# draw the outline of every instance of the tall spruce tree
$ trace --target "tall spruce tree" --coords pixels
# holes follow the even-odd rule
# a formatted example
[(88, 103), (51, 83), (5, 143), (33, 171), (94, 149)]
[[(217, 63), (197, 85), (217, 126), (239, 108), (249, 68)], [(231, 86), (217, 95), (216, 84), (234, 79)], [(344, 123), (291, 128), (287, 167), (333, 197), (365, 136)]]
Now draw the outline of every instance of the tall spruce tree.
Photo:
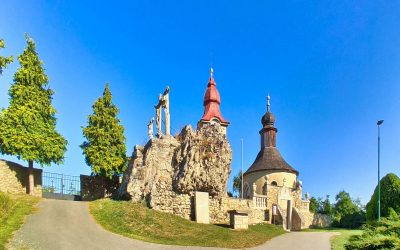
[(92, 173), (110, 178), (115, 175), (122, 173), (125, 170), (127, 161), (126, 152), (126, 139), (124, 135), (124, 129), (117, 117), (119, 110), (112, 102), (112, 94), (107, 83), (103, 93), (103, 96), (96, 100), (93, 106), (93, 114), (88, 116), (88, 126), (83, 128), (83, 134), (87, 141), (84, 142), (81, 146), (86, 162), (92, 169)]
[[(6, 57), (0, 56), (0, 76), (2, 73), (4, 68), (6, 68), (8, 64), (12, 63), (13, 62), (13, 58), (12, 56)], [(0, 39), (0, 49), (3, 48), (5, 48), (5, 41), (2, 39)]]
[(33, 195), (34, 189), (33, 161), (42, 165), (49, 165), (53, 163), (59, 164), (63, 162), (67, 142), (56, 130), (56, 120), (55, 115), (56, 111), (51, 103), (54, 92), (48, 86), (48, 79), (42, 67), (43, 63), (39, 58), (36, 50), (34, 41), (26, 35), (27, 46), (18, 58), (21, 66), (16, 72), (14, 76), (14, 81), (9, 90), (10, 102), (8, 109), (3, 109), (0, 115), (0, 151), (4, 154), (15, 155), (20, 159), (28, 161), (29, 169), (29, 184), (28, 193)]

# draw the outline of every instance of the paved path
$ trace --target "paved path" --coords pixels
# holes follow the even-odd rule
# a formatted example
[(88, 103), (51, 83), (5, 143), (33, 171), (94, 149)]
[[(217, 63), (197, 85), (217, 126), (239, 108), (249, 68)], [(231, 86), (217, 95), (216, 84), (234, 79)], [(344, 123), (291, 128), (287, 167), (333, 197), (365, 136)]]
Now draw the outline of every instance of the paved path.
[[(88, 203), (84, 202), (53, 200), (43, 199), (39, 204), (39, 211), (29, 216), (26, 222), (7, 246), (7, 249), (113, 249), (135, 249), (152, 250), (171, 249), (210, 250), (218, 248), (191, 247), (172, 246), (149, 243), (131, 239), (112, 233), (101, 228), (94, 220), (88, 211)], [(319, 250), (330, 249), (329, 238), (334, 234), (330, 233), (304, 233), (303, 232), (286, 234), (273, 239), (265, 244), (253, 249), (260, 250), (301, 249), (314, 249)]]
[(277, 237), (260, 246), (251, 249), (258, 250), (287, 250), (291, 249), (302, 250), (331, 250), (330, 239), (333, 235), (337, 235), (340, 233), (332, 232), (292, 232)]

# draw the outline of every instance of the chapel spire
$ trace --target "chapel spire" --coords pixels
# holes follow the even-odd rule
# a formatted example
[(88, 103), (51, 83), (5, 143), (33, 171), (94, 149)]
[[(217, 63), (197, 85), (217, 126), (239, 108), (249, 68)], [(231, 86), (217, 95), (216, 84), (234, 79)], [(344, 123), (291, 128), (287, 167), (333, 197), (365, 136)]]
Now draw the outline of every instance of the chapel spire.
[(268, 94), (267, 99), (267, 111), (261, 120), (263, 127), (260, 131), (261, 139), (261, 148), (268, 147), (276, 147), (276, 136), (277, 130), (274, 126), (275, 118), (273, 114), (270, 109), (270, 97)]
[(204, 108), (204, 112), (202, 117), (200, 121), (200, 123), (206, 123), (217, 122), (222, 125), (220, 126), (226, 127), (230, 124), (229, 123), (222, 115), (220, 109), (220, 102), (221, 104), (219, 92), (216, 87), (216, 83), (214, 79), (214, 72), (213, 68), (210, 68), (210, 77), (208, 81), (207, 88), (205, 93), (203, 102)]

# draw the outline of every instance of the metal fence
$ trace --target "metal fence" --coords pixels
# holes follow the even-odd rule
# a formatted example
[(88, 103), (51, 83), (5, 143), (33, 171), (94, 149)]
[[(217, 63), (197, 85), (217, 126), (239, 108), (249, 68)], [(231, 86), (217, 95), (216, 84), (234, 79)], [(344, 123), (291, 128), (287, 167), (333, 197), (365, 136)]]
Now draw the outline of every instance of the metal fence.
[(43, 193), (47, 193), (67, 195), (80, 195), (81, 193), (80, 177), (78, 176), (74, 176), (55, 173), (43, 172), (42, 175), (42, 185)]

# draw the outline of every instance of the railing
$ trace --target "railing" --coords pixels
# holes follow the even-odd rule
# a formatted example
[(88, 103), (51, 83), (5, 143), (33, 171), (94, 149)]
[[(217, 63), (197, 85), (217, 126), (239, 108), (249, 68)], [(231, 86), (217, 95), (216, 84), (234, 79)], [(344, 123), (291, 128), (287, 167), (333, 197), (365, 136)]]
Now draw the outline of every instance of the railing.
[(81, 190), (80, 181), (80, 177), (78, 176), (74, 176), (55, 173), (43, 172), (42, 177), (42, 189), (44, 193), (64, 194), (69, 195), (80, 195)]
[(257, 195), (253, 195), (253, 200), (255, 209), (256, 208), (266, 208), (267, 206), (267, 196), (265, 195), (261, 195), (255, 194)]

